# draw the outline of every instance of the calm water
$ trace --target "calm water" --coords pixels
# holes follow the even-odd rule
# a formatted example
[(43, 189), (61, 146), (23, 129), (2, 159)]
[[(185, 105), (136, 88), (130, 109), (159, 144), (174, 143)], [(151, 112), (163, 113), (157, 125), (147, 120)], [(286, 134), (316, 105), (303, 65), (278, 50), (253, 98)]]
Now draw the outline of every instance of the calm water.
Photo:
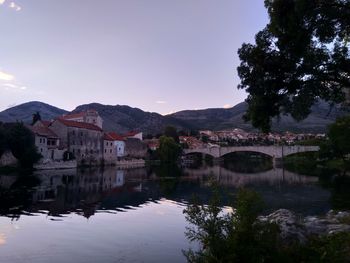
[(234, 172), (230, 169), (214, 166), (195, 169), (186, 169), (182, 171), (171, 168), (120, 170), (115, 169), (75, 171), (47, 171), (34, 174), (37, 179), (5, 175), (0, 176), (0, 262), (72, 262), (76, 263), (85, 262), (185, 262), (181, 250), (196, 246), (188, 242), (183, 234), (187, 224), (182, 212), (187, 202), (196, 194), (205, 202), (209, 199), (211, 181), (217, 181), (226, 195), (222, 205), (230, 205), (238, 187), (247, 187), (257, 190), (263, 197), (266, 204), (266, 213), (279, 208), (287, 208), (306, 215), (323, 214), (333, 207), (334, 199), (343, 198), (334, 194), (334, 188), (322, 185), (317, 178), (299, 175), (280, 169), (251, 174)]

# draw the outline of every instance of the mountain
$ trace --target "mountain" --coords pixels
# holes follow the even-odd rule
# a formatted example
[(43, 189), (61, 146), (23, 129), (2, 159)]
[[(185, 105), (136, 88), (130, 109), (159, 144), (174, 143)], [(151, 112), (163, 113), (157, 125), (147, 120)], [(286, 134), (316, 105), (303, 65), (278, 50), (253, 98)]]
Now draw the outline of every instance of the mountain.
[[(218, 108), (199, 110), (187, 110), (164, 116), (153, 112), (146, 112), (139, 109), (123, 105), (106, 105), (95, 103), (80, 105), (71, 112), (78, 112), (90, 109), (96, 109), (104, 120), (103, 127), (105, 131), (115, 131), (119, 133), (123, 133), (132, 130), (138, 130), (147, 133), (156, 134), (162, 132), (167, 125), (175, 126), (179, 130), (200, 129), (219, 130), (233, 128), (240, 128), (249, 131), (254, 130), (250, 123), (245, 123), (242, 118), (248, 106), (246, 102), (242, 102), (233, 107), (228, 109)], [(338, 107), (334, 107), (330, 112), (330, 106), (326, 103), (321, 101), (312, 106), (312, 113), (303, 121), (297, 122), (288, 115), (283, 115), (278, 119), (273, 119), (272, 131), (317, 132), (325, 132), (328, 125), (335, 121), (336, 118), (349, 113)], [(29, 124), (32, 119), (32, 114), (39, 111), (43, 119), (49, 120), (69, 112), (41, 102), (29, 102), (8, 109), (0, 113), (0, 121), (5, 122), (11, 122), (19, 120)]]
[(132, 130), (137, 130), (142, 131), (146, 133), (150, 133), (154, 134), (162, 132), (166, 126), (174, 126), (180, 129), (189, 129), (190, 125), (186, 122), (175, 118), (171, 116), (164, 116), (157, 113), (151, 112), (146, 112), (139, 109), (123, 105), (104, 105), (96, 103), (87, 104), (78, 106), (73, 112), (79, 112), (84, 111), (88, 109), (93, 109), (97, 111), (103, 119), (103, 129), (107, 131), (114, 131), (122, 133)]
[(22, 121), (25, 123), (32, 123), (32, 115), (37, 112), (40, 112), (41, 118), (46, 120), (50, 120), (67, 113), (67, 111), (50, 105), (45, 103), (36, 101), (32, 101), (12, 107), (0, 112), (0, 122), (11, 122)]
[[(190, 110), (182, 111), (169, 115), (175, 118), (185, 121), (192, 124), (193, 128), (198, 129), (219, 130), (233, 128), (240, 128), (249, 131), (255, 130), (250, 123), (245, 123), (242, 118), (248, 107), (247, 102), (242, 102), (231, 108), (227, 109), (217, 108), (218, 109)], [(280, 132), (286, 131), (303, 132), (324, 132), (327, 130), (327, 126), (335, 121), (337, 117), (350, 113), (338, 106), (331, 108), (329, 104), (323, 101), (319, 101), (311, 108), (312, 112), (305, 120), (298, 122), (293, 119), (290, 115), (282, 115), (278, 118), (273, 119), (272, 126), (272, 130)]]

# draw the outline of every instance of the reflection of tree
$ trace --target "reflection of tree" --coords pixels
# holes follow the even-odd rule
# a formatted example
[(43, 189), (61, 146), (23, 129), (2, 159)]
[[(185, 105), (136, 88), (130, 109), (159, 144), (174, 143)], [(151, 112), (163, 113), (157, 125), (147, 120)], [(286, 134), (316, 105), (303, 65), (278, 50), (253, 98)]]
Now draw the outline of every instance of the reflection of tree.
[(229, 170), (236, 172), (245, 173), (252, 173), (264, 171), (267, 171), (273, 168), (272, 165), (271, 157), (264, 155), (255, 153), (245, 152), (240, 152), (236, 153), (228, 154), (224, 157), (224, 167)]
[(32, 197), (33, 187), (37, 186), (40, 182), (38, 178), (31, 176), (27, 176), (23, 177), (21, 176), (8, 188), (0, 187), (0, 214), (9, 216), (9, 217), (18, 219), (23, 212), (22, 211), (28, 209), (32, 203)]

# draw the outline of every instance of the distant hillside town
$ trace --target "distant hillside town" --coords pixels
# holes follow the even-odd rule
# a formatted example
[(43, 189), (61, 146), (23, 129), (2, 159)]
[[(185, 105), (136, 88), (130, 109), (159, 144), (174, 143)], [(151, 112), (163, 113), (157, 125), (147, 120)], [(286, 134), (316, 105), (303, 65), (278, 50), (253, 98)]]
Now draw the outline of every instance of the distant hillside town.
[(280, 133), (270, 133), (266, 134), (262, 133), (248, 132), (241, 129), (235, 128), (235, 129), (216, 131), (207, 130), (199, 131), (199, 134), (196, 136), (180, 136), (179, 139), (183, 147), (191, 149), (207, 147), (214, 144), (222, 146), (236, 146), (271, 145), (293, 145), (299, 143), (303, 141), (316, 140), (322, 140), (326, 138), (326, 134), (322, 133), (315, 134), (311, 133), (294, 133), (290, 132)]
[(78, 113), (66, 114), (50, 121), (44, 120), (38, 120), (32, 125), (27, 126), (35, 134), (35, 144), (39, 152), (42, 156), (41, 163), (47, 163), (53, 161), (64, 161), (75, 159), (78, 165), (91, 165), (116, 164), (116, 162), (135, 158), (144, 158), (147, 152), (147, 147), (143, 140), (142, 132), (133, 131), (123, 134), (118, 134), (114, 132), (110, 132), (102, 130), (103, 120), (96, 110), (89, 110)]

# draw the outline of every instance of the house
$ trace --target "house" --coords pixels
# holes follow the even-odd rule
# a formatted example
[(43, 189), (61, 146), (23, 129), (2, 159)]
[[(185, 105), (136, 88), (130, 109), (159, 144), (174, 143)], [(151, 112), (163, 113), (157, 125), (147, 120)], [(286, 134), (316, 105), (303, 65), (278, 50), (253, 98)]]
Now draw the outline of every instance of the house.
[(123, 135), (124, 138), (129, 139), (129, 138), (138, 139), (142, 141), (143, 139), (143, 134), (144, 133), (135, 131), (131, 131)]
[(144, 158), (147, 156), (148, 148), (146, 144), (139, 139), (137, 138), (127, 138), (125, 142), (125, 156), (131, 158)]
[(103, 138), (104, 134), (102, 129), (94, 124), (69, 120), (62, 118), (58, 118), (51, 123), (49, 127), (59, 137), (61, 141), (61, 145), (67, 148), (69, 152), (73, 154), (77, 160), (80, 165), (88, 164), (91, 165), (101, 164), (103, 159)]
[(147, 145), (150, 150), (154, 151), (158, 149), (160, 144), (159, 139), (146, 139), (148, 140), (144, 140), (144, 141)]
[(117, 159), (119, 159), (125, 156), (125, 138), (121, 136), (114, 132), (110, 132), (106, 134), (113, 139), (114, 146), (115, 150), (115, 152)]
[(49, 126), (51, 122), (45, 121), (38, 121), (32, 126), (27, 127), (34, 133), (35, 137), (35, 146), (37, 147), (38, 151), (42, 156), (42, 160), (54, 160), (56, 161), (63, 160), (63, 155), (66, 149), (60, 145), (60, 140), (58, 136)]
[(77, 113), (73, 113), (67, 114), (62, 116), (61, 119), (79, 122), (89, 123), (95, 125), (100, 128), (102, 129), (103, 121), (103, 120), (100, 116), (96, 110), (89, 109), (89, 110)]
[(115, 162), (117, 159), (116, 151), (116, 147), (114, 145), (114, 139), (107, 133), (105, 133), (103, 137), (103, 155), (104, 163), (107, 164), (115, 164)]

